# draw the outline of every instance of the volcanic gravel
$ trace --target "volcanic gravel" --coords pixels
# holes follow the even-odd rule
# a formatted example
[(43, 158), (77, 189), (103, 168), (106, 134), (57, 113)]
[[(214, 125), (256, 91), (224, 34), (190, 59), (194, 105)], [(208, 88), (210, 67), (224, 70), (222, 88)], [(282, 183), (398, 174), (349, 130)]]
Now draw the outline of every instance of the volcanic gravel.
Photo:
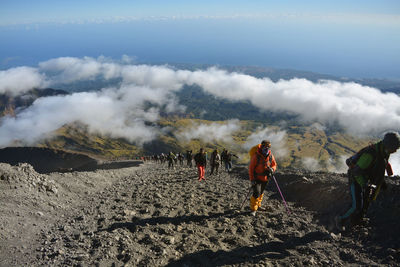
[[(371, 205), (367, 220), (363, 224), (345, 232), (339, 232), (333, 225), (333, 217), (348, 208), (349, 200), (346, 177), (342, 174), (324, 173), (310, 173), (297, 170), (278, 171), (276, 178), (289, 206), (287, 211), (273, 180), (269, 183), (263, 203), (264, 210), (252, 216), (249, 211), (247, 166), (237, 166), (229, 173), (223, 171), (218, 175), (206, 175), (206, 181), (197, 181), (197, 172), (194, 167), (176, 166), (171, 170), (161, 163), (146, 162), (136, 167), (106, 169), (84, 172), (75, 172), (39, 174), (28, 164), (11, 165), (0, 162), (1, 217), (0, 222), (0, 266), (275, 266), (279, 265), (286, 266), (400, 266), (399, 224), (400, 209), (398, 177), (388, 180), (388, 189)], [(121, 163), (121, 167), (130, 166)]]

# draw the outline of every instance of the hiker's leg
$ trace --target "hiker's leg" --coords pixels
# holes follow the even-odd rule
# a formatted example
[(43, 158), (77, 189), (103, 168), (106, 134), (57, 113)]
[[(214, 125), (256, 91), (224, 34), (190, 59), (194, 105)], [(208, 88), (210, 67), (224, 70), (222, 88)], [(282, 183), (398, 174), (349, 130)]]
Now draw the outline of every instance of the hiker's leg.
[(198, 180), (201, 181), (202, 173), (201, 165), (197, 164), (198, 174)]
[(210, 175), (212, 175), (214, 170), (214, 165), (211, 165), (211, 168)]
[(259, 181), (255, 181), (257, 182), (252, 186), (253, 193), (251, 197), (250, 198), (250, 208), (253, 212), (257, 211), (258, 207), (258, 203), (261, 190), (261, 183)]
[(260, 191), (260, 195), (258, 199), (258, 206), (261, 207), (262, 199), (263, 201), (264, 191), (265, 189), (268, 183), (269, 182), (262, 182), (260, 188), (261, 186)]
[(355, 181), (351, 183), (350, 188), (351, 197), (352, 201), (350, 209), (343, 215), (339, 217), (342, 221), (342, 222), (346, 221), (345, 222), (349, 221), (350, 218), (361, 211), (362, 193), (361, 186)]

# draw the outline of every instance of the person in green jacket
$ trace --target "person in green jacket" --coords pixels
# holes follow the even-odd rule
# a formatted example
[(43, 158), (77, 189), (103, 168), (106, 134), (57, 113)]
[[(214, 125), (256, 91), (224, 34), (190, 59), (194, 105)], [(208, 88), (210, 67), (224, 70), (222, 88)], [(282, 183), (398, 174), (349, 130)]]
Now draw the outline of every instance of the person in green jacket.
[(390, 164), (388, 161), (390, 154), (395, 153), (400, 146), (400, 135), (396, 132), (387, 132), (383, 139), (375, 144), (365, 147), (353, 156), (345, 161), (349, 168), (348, 173), (350, 188), (351, 200), (352, 198), (351, 208), (343, 215), (335, 217), (336, 227), (340, 230), (345, 226), (351, 227), (361, 222), (367, 211), (370, 201), (376, 199), (377, 195), (381, 189), (385, 189), (386, 185), (384, 180), (385, 170), (389, 176), (393, 175)]

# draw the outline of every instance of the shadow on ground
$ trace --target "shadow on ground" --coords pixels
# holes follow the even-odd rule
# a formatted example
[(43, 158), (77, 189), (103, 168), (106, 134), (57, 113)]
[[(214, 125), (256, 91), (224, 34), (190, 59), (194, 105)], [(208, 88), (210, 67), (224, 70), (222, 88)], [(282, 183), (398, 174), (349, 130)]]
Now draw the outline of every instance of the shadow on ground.
[(0, 162), (7, 163), (11, 165), (17, 165), (21, 163), (27, 163), (33, 166), (36, 171), (43, 174), (53, 172), (89, 171), (93, 171), (99, 169), (115, 169), (139, 166), (143, 162), (135, 160), (110, 162), (101, 163), (87, 155), (46, 148), (32, 147), (8, 147), (0, 150)]

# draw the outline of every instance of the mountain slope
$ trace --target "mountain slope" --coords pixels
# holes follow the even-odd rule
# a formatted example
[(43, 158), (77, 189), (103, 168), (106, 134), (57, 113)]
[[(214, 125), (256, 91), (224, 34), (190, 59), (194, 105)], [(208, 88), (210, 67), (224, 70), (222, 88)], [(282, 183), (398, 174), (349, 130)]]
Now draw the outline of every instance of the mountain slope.
[(0, 266), (264, 266), (398, 266), (400, 262), (398, 239), (400, 229), (398, 225), (400, 200), (395, 197), (400, 191), (399, 185), (388, 179), (388, 190), (380, 194), (378, 200), (371, 204), (368, 214), (369, 220), (349, 231), (340, 233), (335, 230), (332, 218), (346, 208), (350, 200), (347, 190), (347, 179), (343, 175), (329, 173), (279, 172), (275, 175), (288, 204), (288, 213), (273, 182), (267, 186), (262, 206), (267, 210), (260, 211), (254, 216), (250, 215), (249, 209), (247, 168), (241, 166), (234, 168), (231, 173), (222, 172), (218, 175), (206, 176), (207, 182), (197, 182), (196, 169), (183, 166), (169, 169), (164, 165), (147, 162), (139, 167), (86, 172), (38, 174), (27, 164), (13, 167), (0, 162), (1, 218)]

